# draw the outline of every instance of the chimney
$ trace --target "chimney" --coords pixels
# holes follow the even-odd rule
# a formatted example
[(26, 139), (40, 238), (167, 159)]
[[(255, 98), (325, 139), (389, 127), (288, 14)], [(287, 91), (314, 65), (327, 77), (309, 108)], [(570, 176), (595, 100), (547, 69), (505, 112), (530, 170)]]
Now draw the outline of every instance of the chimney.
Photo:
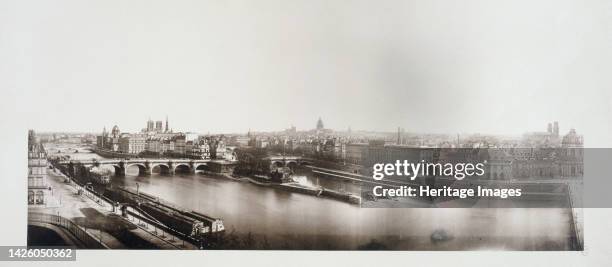
[(400, 127), (398, 127), (397, 134), (397, 144), (400, 145), (401, 143), (401, 138)]

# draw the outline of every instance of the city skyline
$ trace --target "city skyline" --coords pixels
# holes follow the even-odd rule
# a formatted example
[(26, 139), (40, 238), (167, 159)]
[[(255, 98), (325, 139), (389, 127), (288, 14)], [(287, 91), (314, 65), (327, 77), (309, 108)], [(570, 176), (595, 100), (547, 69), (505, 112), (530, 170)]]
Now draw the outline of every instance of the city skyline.
[[(193, 130), (193, 128), (183, 129), (175, 129), (172, 127), (168, 128), (168, 116), (165, 116), (165, 120), (156, 120), (150, 117), (145, 121), (140, 123), (145, 127), (130, 125), (125, 128), (118, 124), (106, 125), (102, 126), (102, 130), (79, 131), (63, 130), (56, 130), (34, 129), (38, 132), (43, 133), (91, 133), (96, 134), (102, 132), (105, 128), (107, 132), (116, 125), (120, 128), (122, 132), (137, 133), (146, 130), (152, 130), (157, 129), (157, 123), (162, 122), (165, 131), (185, 132), (203, 134), (246, 134), (250, 132), (263, 133), (267, 133), (282, 132), (295, 126), (292, 124), (280, 129), (262, 130), (255, 128), (250, 128), (243, 132), (226, 132), (210, 131), (202, 132)], [(469, 135), (473, 134), (503, 136), (513, 136), (517, 137), (527, 133), (546, 132), (546, 123), (552, 125), (552, 121), (549, 121), (535, 129), (526, 129), (519, 133), (514, 134), (508, 133), (467, 132), (458, 129), (454, 132), (431, 132), (409, 131), (405, 128), (400, 126), (402, 133), (415, 134), (434, 134), (449, 135), (464, 134)], [(398, 127), (391, 129), (356, 129), (350, 126), (348, 128), (340, 129), (328, 127), (323, 128), (337, 132), (345, 132), (349, 131), (356, 132), (387, 133), (397, 134)], [(320, 116), (315, 122), (312, 127), (299, 128), (295, 127), (298, 132), (303, 131), (309, 131), (318, 128), (319, 119), (325, 122)], [(560, 128), (555, 128), (561, 133), (566, 133), (575, 128), (563, 124)], [(155, 123), (151, 128), (149, 128), (149, 123)], [(556, 124), (560, 121), (554, 121)]]

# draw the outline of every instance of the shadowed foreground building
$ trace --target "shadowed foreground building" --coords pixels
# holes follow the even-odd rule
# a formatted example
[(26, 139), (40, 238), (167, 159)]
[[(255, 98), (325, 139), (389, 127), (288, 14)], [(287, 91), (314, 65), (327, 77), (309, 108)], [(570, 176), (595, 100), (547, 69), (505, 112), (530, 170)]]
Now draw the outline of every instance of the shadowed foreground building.
[(46, 173), (47, 163), (46, 154), (42, 145), (37, 141), (34, 130), (29, 130), (28, 137), (28, 205), (43, 205), (47, 204), (47, 198), (50, 193), (50, 188), (46, 179)]

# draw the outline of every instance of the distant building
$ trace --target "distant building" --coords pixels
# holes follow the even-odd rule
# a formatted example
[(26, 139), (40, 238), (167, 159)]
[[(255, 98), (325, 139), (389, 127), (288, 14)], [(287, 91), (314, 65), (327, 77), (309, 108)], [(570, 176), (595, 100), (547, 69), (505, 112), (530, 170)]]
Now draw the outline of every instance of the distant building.
[(236, 161), (237, 159), (237, 155), (235, 152), (235, 147), (226, 146), (225, 149), (223, 157), (223, 159), (230, 161)]
[(362, 165), (363, 161), (368, 149), (368, 144), (366, 143), (353, 143), (349, 144), (345, 144), (345, 162), (353, 164)]
[(249, 145), (250, 137), (246, 136), (237, 136), (234, 140), (234, 141), (232, 145), (239, 146), (247, 146)]
[(117, 125), (113, 127), (109, 134), (104, 127), (101, 135), (95, 137), (97, 149), (128, 154), (138, 154), (142, 152), (150, 152), (160, 154), (168, 153), (186, 155), (186, 142), (190, 140), (194, 140), (198, 138), (197, 133), (175, 133), (169, 129), (168, 119), (166, 116), (165, 129), (163, 121), (154, 121), (150, 119), (147, 122), (147, 127), (142, 129), (140, 133), (135, 134), (121, 133)]
[(166, 116), (165, 129), (164, 128), (164, 122), (160, 120), (154, 122), (153, 120), (149, 119), (147, 122), (147, 127), (142, 129), (143, 134), (144, 133), (152, 134), (161, 133), (167, 133), (171, 132), (169, 129), (168, 119)]
[(265, 148), (269, 146), (269, 141), (267, 140), (261, 139), (257, 139), (255, 143), (255, 147), (258, 148)]
[(120, 130), (116, 124), (112, 129), (110, 136), (107, 137), (104, 144), (105, 145), (104, 149), (110, 150), (115, 152), (119, 151), (120, 134)]
[(552, 133), (553, 132), (552, 123), (548, 123), (547, 130), (548, 133)]
[[(556, 144), (552, 147), (514, 148), (510, 150), (513, 159), (512, 166), (512, 170), (513, 178), (521, 179), (564, 178), (575, 178), (582, 177), (584, 173), (583, 154), (583, 140), (582, 136), (578, 135), (573, 128), (561, 139), (560, 146)], [(552, 126), (551, 136), (555, 136), (555, 126)]]
[(167, 115), (166, 117), (165, 132), (170, 132), (168, 120), (168, 119)]
[(577, 134), (575, 129), (570, 129), (570, 131), (563, 138), (561, 143), (562, 147), (567, 148), (583, 148), (584, 146), (583, 142), (583, 138), (582, 136)]
[(124, 134), (119, 140), (119, 151), (123, 153), (134, 154), (138, 154), (146, 150), (146, 146), (146, 141), (145, 143), (146, 137), (141, 134)]
[(558, 154), (559, 160), (560, 175), (564, 177), (581, 177), (584, 173), (583, 152), (584, 148), (583, 137), (576, 133), (575, 129), (570, 129), (569, 133), (564, 136), (562, 140), (562, 148)]
[(187, 141), (186, 146), (186, 155), (193, 158), (206, 159), (210, 159), (210, 147), (208, 143), (203, 139), (199, 139), (201, 140), (191, 141)]
[(184, 135), (178, 135), (171, 139), (171, 140), (174, 144), (174, 146), (173, 153), (182, 155), (186, 154), (186, 147), (185, 149), (186, 141), (186, 136)]
[(101, 135), (100, 136), (96, 136), (96, 144), (99, 149), (105, 148), (106, 146), (106, 141), (108, 138), (108, 133), (106, 132), (106, 128), (104, 127)]
[(147, 124), (146, 131), (149, 132), (153, 131), (154, 129), (154, 123), (150, 118), (147, 122)]
[(324, 126), (324, 124), (321, 118), (319, 117), (316, 124), (316, 128), (311, 130), (310, 133), (319, 137), (332, 135), (333, 134), (333, 130), (331, 129), (326, 129)]
[(547, 132), (533, 132), (524, 134), (522, 139), (522, 143), (523, 147), (558, 147), (560, 142), (559, 129), (559, 124), (556, 120), (555, 122), (547, 124)]
[(175, 143), (168, 139), (166, 139), (161, 141), (161, 153), (171, 152), (175, 150), (174, 145)]
[(184, 132), (185, 140), (188, 141), (197, 141), (199, 137), (199, 134), (197, 133), (190, 132), (186, 132), (185, 134)]
[(114, 125), (113, 129), (112, 127), (111, 136), (113, 138), (119, 138), (120, 132), (120, 131), (117, 125)]
[(157, 153), (162, 153), (162, 151), (161, 140), (158, 138), (152, 138), (148, 140), (147, 139), (145, 146), (145, 150), (150, 152)]
[(495, 180), (502, 180), (511, 179), (513, 176), (512, 170), (513, 160), (513, 156), (509, 153), (507, 149), (499, 149), (493, 148), (487, 150), (488, 154), (488, 158), (486, 167), (489, 178)]
[(286, 129), (285, 128), (284, 134), (287, 135), (292, 136), (297, 134), (297, 129), (296, 127), (292, 125), (290, 128)]
[(319, 118), (316, 125), (316, 129), (318, 130), (322, 130), (324, 129), (324, 125), (322, 120), (319, 116)]
[(219, 139), (216, 144), (216, 148), (214, 150), (214, 154), (213, 158), (218, 159), (224, 159), (226, 155), (226, 145), (224, 140), (222, 139), (224, 138), (219, 138)]

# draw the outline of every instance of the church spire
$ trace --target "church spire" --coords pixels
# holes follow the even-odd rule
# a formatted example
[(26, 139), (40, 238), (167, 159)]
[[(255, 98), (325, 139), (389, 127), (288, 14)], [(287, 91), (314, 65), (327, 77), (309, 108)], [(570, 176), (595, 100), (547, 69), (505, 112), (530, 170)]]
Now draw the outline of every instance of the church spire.
[(169, 130), (168, 120), (168, 116), (166, 114), (166, 121), (165, 128), (165, 132), (168, 132)]

